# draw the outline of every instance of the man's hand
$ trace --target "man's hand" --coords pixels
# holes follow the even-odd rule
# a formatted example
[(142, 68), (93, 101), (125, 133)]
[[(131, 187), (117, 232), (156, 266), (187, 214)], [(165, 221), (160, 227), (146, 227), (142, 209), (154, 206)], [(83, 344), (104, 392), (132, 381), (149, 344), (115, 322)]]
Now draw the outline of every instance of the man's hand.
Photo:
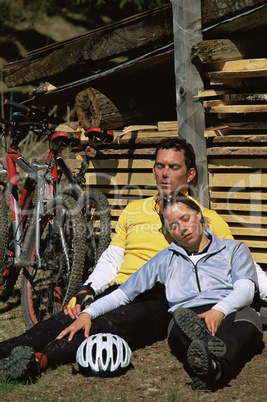
[(94, 297), (90, 289), (88, 290), (82, 290), (75, 295), (64, 307), (64, 313), (69, 316), (73, 319), (75, 319), (82, 310), (83, 309), (87, 307), (94, 301)]
[(210, 332), (214, 337), (218, 329), (224, 318), (224, 314), (218, 310), (212, 309), (200, 314), (197, 315), (202, 319), (204, 319), (208, 329)]
[(79, 316), (72, 324), (60, 333), (56, 339), (61, 339), (67, 335), (68, 334), (69, 334), (68, 341), (71, 341), (76, 333), (83, 328), (84, 332), (84, 336), (88, 339), (91, 327), (91, 320), (90, 315), (86, 313), (83, 313), (79, 315)]

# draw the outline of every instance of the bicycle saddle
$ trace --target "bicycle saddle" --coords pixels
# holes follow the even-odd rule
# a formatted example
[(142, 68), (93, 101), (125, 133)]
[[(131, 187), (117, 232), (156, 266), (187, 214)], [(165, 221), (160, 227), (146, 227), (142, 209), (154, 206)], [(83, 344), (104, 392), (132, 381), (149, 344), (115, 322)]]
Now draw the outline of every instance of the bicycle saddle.
[(74, 147), (80, 144), (80, 138), (78, 134), (77, 133), (65, 132), (61, 131), (63, 132), (55, 132), (51, 137), (51, 142), (52, 146), (54, 144), (62, 143), (61, 144), (66, 146), (67, 147), (69, 146)]
[(98, 127), (92, 127), (88, 129), (87, 129), (84, 134), (88, 139), (91, 143), (92, 142), (111, 143), (113, 141), (114, 137), (114, 135), (112, 131), (111, 130), (103, 129), (102, 129)]

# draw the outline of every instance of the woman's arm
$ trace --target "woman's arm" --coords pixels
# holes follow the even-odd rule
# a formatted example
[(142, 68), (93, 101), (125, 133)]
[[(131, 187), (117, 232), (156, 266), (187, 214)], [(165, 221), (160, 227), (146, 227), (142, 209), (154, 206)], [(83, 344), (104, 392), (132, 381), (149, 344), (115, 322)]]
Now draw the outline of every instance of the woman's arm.
[(91, 325), (91, 318), (89, 314), (83, 314), (81, 313), (77, 319), (68, 327), (59, 334), (56, 339), (61, 339), (67, 335), (68, 334), (69, 334), (68, 341), (71, 341), (76, 333), (81, 330), (83, 329), (85, 338), (88, 338), (90, 333)]
[(123, 305), (130, 303), (130, 300), (123, 291), (119, 288), (109, 294), (97, 300), (89, 306), (82, 311), (82, 313), (86, 313), (89, 314), (92, 320), (98, 317)]
[(108, 295), (101, 298), (93, 303), (79, 314), (78, 318), (68, 327), (61, 332), (56, 339), (61, 339), (69, 334), (68, 340), (71, 341), (76, 332), (77, 332), (83, 328), (85, 337), (88, 337), (90, 332), (91, 326), (91, 321), (97, 317), (117, 308), (130, 302), (130, 301), (125, 294), (121, 289), (117, 289)]
[(91, 326), (91, 319), (95, 318), (130, 302), (139, 294), (153, 287), (157, 281), (165, 284), (166, 268), (166, 260), (168, 260), (168, 251), (165, 259), (160, 257), (167, 251), (163, 250), (150, 260), (137, 271), (122, 285), (117, 289), (108, 295), (100, 298), (80, 313), (77, 319), (67, 328), (60, 333), (57, 339), (61, 339), (69, 333), (69, 340), (71, 340), (76, 332), (82, 329), (84, 329), (85, 336), (88, 337)]
[(233, 312), (238, 310), (243, 307), (249, 305), (252, 301), (254, 296), (255, 290), (255, 283), (248, 279), (240, 279), (235, 282), (233, 291), (229, 295), (212, 307), (212, 309), (206, 312), (198, 315), (200, 318), (205, 320), (208, 329), (214, 337), (222, 321), (225, 317)]
[(251, 304), (253, 300), (255, 292), (255, 283), (248, 279), (238, 279), (233, 285), (233, 291), (226, 297), (215, 305), (212, 308), (222, 312), (225, 317), (234, 312), (246, 306)]

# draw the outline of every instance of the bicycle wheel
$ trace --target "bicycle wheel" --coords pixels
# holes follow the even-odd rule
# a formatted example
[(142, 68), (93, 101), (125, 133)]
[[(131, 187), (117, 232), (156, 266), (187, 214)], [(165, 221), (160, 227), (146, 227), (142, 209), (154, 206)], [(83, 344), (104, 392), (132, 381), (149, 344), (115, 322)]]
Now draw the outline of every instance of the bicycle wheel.
[[(46, 208), (46, 212), (42, 217), (40, 223), (40, 244), (39, 267), (38, 264), (38, 257), (36, 253), (35, 235), (30, 234), (28, 237), (31, 238), (30, 245), (25, 244), (23, 247), (28, 248), (27, 259), (34, 263), (28, 268), (24, 268), (22, 283), (22, 295), (21, 300), (23, 313), (26, 329), (60, 311), (64, 306), (77, 291), (82, 282), (82, 275), (84, 266), (85, 252), (85, 226), (83, 218), (77, 202), (67, 195), (62, 195), (52, 200)], [(33, 215), (31, 224), (31, 228), (35, 228), (36, 217)], [(27, 234), (24, 243), (28, 242)]]
[(111, 237), (111, 224), (110, 207), (106, 196), (101, 192), (97, 190), (91, 190), (84, 193), (78, 200), (82, 213), (86, 220), (87, 231), (86, 234), (86, 242), (87, 248), (86, 253), (85, 266), (84, 279), (87, 279), (88, 275), (92, 272), (96, 263), (101, 255), (109, 245)]
[(0, 300), (5, 301), (8, 299), (9, 295), (12, 291), (17, 278), (16, 270), (10, 270), (10, 264), (6, 255), (8, 247), (8, 208), (3, 191), (0, 189), (0, 268)]

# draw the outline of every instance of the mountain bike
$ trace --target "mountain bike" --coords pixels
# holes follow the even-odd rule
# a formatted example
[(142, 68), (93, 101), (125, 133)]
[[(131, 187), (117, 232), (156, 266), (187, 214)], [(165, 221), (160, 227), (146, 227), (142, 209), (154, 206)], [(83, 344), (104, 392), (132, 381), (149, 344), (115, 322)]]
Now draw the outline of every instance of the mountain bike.
[[(74, 176), (62, 157), (61, 150), (71, 145), (76, 147), (79, 143), (79, 136), (73, 132), (55, 131), (57, 125), (50, 125), (50, 128), (46, 127), (46, 134), (54, 133), (50, 137), (51, 144), (48, 156), (45, 165), (40, 165), (34, 162), (33, 167), (36, 171), (45, 170), (45, 178), (49, 177), (54, 193), (58, 193), (60, 181), (62, 174), (66, 177), (69, 184), (68, 189), (64, 188), (64, 198), (68, 192), (77, 202), (85, 220), (86, 252), (85, 268), (83, 271), (83, 279), (88, 276), (89, 271), (92, 271), (99, 257), (109, 244), (111, 232), (111, 225), (110, 210), (108, 202), (104, 194), (97, 190), (82, 191), (82, 186), (85, 181), (85, 174), (88, 168), (90, 157), (91, 159), (93, 150), (91, 146), (86, 148), (85, 155), (78, 174)], [(39, 277), (42, 273), (40, 270), (35, 272), (33, 266), (28, 270), (29, 276), (24, 275), (22, 283), (22, 304), (24, 307), (24, 317), (27, 328), (33, 325), (43, 317), (40, 313), (39, 306), (41, 304), (40, 297), (32, 291), (33, 286), (29, 286), (29, 283), (35, 284), (39, 282)], [(19, 269), (13, 269), (12, 259), (7, 258), (0, 271), (1, 285), (0, 289), (2, 300), (7, 300), (17, 280)], [(33, 120), (35, 125), (47, 124), (51, 117), (35, 109), (31, 109), (15, 102), (7, 101), (8, 105), (20, 111), (28, 119)], [(85, 134), (90, 145), (101, 142), (111, 142), (113, 139), (113, 133), (109, 130), (104, 130), (97, 128), (90, 128)], [(22, 201), (25, 199), (31, 200), (32, 189), (28, 190), (29, 194), (25, 195), (26, 190), (23, 188), (21, 195), (21, 205), (29, 205), (30, 201)], [(57, 301), (62, 300), (61, 287), (57, 286)], [(29, 188), (35, 182), (27, 178), (27, 184), (24, 188)], [(54, 311), (60, 309), (64, 303), (58, 302)], [(24, 225), (26, 220), (27, 214), (23, 213), (22, 225)], [(8, 238), (12, 239), (12, 231)], [(35, 128), (36, 133), (41, 131)], [(76, 284), (78, 279), (78, 275), (76, 275)], [(68, 300), (66, 294), (64, 300)], [(71, 290), (74, 287), (69, 285)]]
[[(62, 191), (72, 196), (78, 203), (81, 209), (83, 215), (86, 221), (86, 245), (87, 243), (84, 277), (84, 281), (92, 271), (98, 260), (101, 255), (109, 245), (111, 238), (111, 222), (110, 207), (106, 197), (100, 190), (90, 189), (83, 192), (83, 187), (86, 181), (85, 176), (89, 166), (90, 159), (94, 157), (97, 151), (91, 146), (100, 143), (108, 143), (112, 142), (114, 137), (112, 131), (95, 127), (86, 130), (84, 134), (88, 141), (88, 146), (86, 147), (84, 156), (78, 173), (75, 175), (67, 165), (61, 153), (56, 145), (50, 151), (55, 157), (56, 164), (68, 182), (68, 185), (63, 187)], [(60, 180), (57, 181), (60, 185)]]
[[(8, 206), (11, 212), (11, 223), (8, 229), (8, 243), (6, 239), (6, 232), (0, 234), (0, 243), (7, 244), (5, 259), (1, 269), (2, 279), (7, 279), (2, 285), (7, 294), (14, 285), (21, 269), (23, 269), (23, 273), (21, 289), (21, 302), (25, 324), (27, 328), (57, 312), (67, 302), (80, 286), (84, 265), (86, 246), (86, 234), (84, 220), (79, 206), (73, 198), (65, 194), (57, 195), (57, 170), (53, 159), (46, 165), (44, 173), (40, 173), (36, 167), (30, 166), (18, 151), (19, 144), (28, 133), (30, 128), (34, 133), (41, 135), (48, 135), (58, 126), (41, 120), (34, 115), (31, 119), (26, 117), (20, 112), (14, 112), (10, 121), (1, 118), (3, 137), (11, 136), (12, 142), (8, 149), (4, 166), (0, 173), (6, 173), (8, 178), (4, 185), (5, 199), (1, 190), (0, 193), (1, 211), (3, 211), (5, 222), (8, 218)], [(27, 174), (23, 188), (19, 192), (17, 166)], [(68, 146), (75, 145), (80, 141), (78, 135), (68, 136), (68, 141), (63, 142)]]

